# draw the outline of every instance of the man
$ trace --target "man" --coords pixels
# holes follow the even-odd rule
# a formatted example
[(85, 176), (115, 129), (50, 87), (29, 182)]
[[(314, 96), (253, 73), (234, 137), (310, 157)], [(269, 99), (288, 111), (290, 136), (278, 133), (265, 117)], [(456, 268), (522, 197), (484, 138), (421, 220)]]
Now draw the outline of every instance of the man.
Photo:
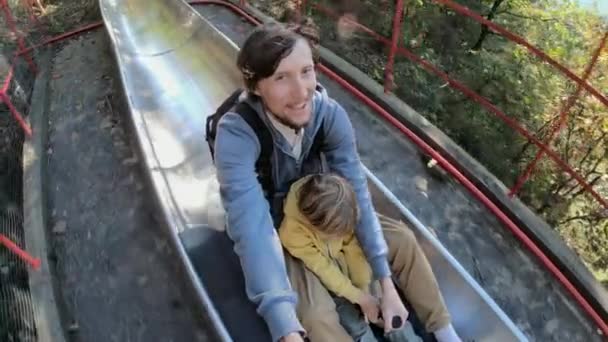
[[(267, 26), (257, 29), (248, 37), (239, 53), (237, 63), (247, 90), (240, 99), (253, 109), (272, 137), (271, 172), (271, 191), (260, 183), (255, 165), (263, 145), (244, 116), (234, 112), (227, 112), (219, 122), (214, 152), (221, 197), (227, 216), (227, 233), (233, 241), (243, 269), (248, 297), (257, 305), (259, 314), (265, 319), (274, 341), (300, 341), (306, 335), (314, 342), (352, 340), (341, 325), (331, 296), (316, 277), (298, 261), (283, 251), (276, 230), (282, 220), (283, 200), (293, 182), (305, 175), (325, 171), (337, 173), (349, 181), (355, 190), (361, 214), (355, 232), (376, 279), (380, 281), (382, 293), (381, 310), (384, 317), (400, 317), (403, 323), (408, 314), (400, 300), (391, 278), (394, 272), (402, 291), (430, 332), (434, 332), (440, 341), (459, 341), (452, 328), (449, 316), (431, 270), (411, 231), (399, 222), (386, 218), (378, 219), (373, 208), (358, 155), (352, 126), (344, 109), (317, 84), (315, 71), (318, 37), (314, 28), (292, 25), (286, 28), (279, 26)], [(384, 324), (386, 333), (392, 329), (388, 318)], [(319, 133), (322, 138), (321, 145), (314, 143)]]

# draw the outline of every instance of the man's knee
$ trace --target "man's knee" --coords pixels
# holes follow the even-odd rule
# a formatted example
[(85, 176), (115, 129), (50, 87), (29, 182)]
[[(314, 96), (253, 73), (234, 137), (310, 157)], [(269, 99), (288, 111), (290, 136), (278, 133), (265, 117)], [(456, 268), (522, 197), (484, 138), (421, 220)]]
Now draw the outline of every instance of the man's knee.
[(414, 233), (407, 225), (400, 221), (384, 217), (380, 217), (380, 221), (384, 235), (386, 241), (390, 250), (404, 249), (411, 250), (417, 247), (417, 239)]

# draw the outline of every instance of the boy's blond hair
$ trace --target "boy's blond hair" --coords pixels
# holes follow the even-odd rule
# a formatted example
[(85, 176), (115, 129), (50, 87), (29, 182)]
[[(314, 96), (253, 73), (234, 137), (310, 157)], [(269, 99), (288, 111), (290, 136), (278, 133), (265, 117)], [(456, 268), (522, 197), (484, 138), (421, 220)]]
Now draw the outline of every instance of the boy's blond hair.
[(308, 219), (315, 229), (327, 235), (334, 236), (345, 236), (353, 232), (359, 217), (359, 210), (356, 195), (352, 187), (348, 181), (338, 175), (332, 174), (316, 174), (309, 177), (302, 185), (299, 191), (298, 206), (303, 215)]

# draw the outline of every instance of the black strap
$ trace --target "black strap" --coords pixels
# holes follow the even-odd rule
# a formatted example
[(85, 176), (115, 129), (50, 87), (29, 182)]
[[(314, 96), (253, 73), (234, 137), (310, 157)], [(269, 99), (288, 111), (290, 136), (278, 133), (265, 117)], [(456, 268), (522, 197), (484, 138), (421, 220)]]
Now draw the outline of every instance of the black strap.
[(244, 102), (240, 102), (235, 106), (234, 111), (244, 119), (256, 134), (261, 147), (261, 151), (256, 163), (256, 170), (258, 174), (258, 179), (270, 200), (274, 191), (274, 184), (272, 174), (271, 160), (273, 149), (273, 142), (271, 134), (268, 128), (258, 114), (251, 106)]
[(224, 113), (228, 112), (237, 101), (243, 90), (239, 88), (234, 91), (220, 106), (213, 115), (207, 116), (205, 128), (206, 132), (206, 141), (208, 142), (211, 153), (212, 158), (214, 161), (214, 145), (212, 139), (215, 139), (215, 132), (217, 132), (217, 126), (219, 122), (221, 117)]
[(325, 137), (324, 126), (324, 121), (322, 121), (320, 126), (313, 140), (309, 154), (318, 153), (321, 151), (323, 146)]

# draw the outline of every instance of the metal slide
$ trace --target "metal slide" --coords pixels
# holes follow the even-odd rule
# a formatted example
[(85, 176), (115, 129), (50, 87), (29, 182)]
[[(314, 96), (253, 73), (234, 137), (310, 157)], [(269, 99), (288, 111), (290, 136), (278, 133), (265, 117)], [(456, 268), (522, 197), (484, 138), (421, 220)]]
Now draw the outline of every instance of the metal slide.
[[(213, 112), (225, 97), (240, 84), (240, 77), (234, 65), (238, 47), (182, 0), (99, 0), (104, 23), (111, 39), (122, 82), (127, 109), (147, 172), (170, 233), (195, 289), (222, 341), (270, 341), (266, 326), (246, 297), (239, 262), (223, 229), (224, 223), (214, 168), (204, 136), (205, 116)], [(442, 246), (390, 192), (383, 184), (366, 169), (377, 210), (410, 223), (431, 263), (452, 316), (455, 328), (464, 339), (478, 341), (506, 341), (527, 340), (522, 333), (475, 281)]]

